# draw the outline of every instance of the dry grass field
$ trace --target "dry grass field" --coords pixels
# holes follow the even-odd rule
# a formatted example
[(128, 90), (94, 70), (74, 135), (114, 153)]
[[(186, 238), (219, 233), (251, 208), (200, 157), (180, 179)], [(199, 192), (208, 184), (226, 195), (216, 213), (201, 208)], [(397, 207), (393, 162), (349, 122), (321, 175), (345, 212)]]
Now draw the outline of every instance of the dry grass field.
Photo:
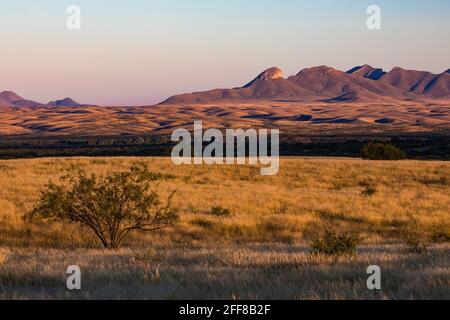
[[(168, 158), (59, 158), (45, 159), (0, 161), (0, 298), (13, 299), (45, 298), (66, 299), (112, 298), (161, 299), (406, 299), (450, 299), (450, 166), (449, 162), (429, 161), (370, 162), (357, 159), (291, 158), (282, 159), (279, 175), (272, 177), (259, 176), (259, 168), (248, 166), (174, 166)], [(32, 209), (39, 197), (39, 192), (50, 179), (55, 182), (70, 168), (80, 168), (99, 174), (126, 170), (136, 161), (146, 162), (152, 171), (164, 174), (155, 187), (163, 196), (175, 191), (174, 205), (180, 216), (180, 221), (172, 228), (153, 234), (134, 234), (119, 250), (109, 251), (101, 249), (98, 242), (89, 231), (73, 225), (25, 222), (21, 217)], [(359, 232), (364, 240), (354, 256), (331, 257), (311, 255), (309, 244), (314, 237), (327, 227), (341, 233)], [(68, 265), (79, 265), (83, 273), (81, 292), (70, 292), (65, 289), (65, 270)], [(411, 253), (402, 237), (405, 233), (420, 236), (426, 235), (431, 241), (427, 252)], [(368, 265), (379, 265), (383, 271), (382, 290), (378, 292), (369, 291), (366, 286)], [(222, 218), (213, 214), (213, 206), (228, 209), (231, 214)]]

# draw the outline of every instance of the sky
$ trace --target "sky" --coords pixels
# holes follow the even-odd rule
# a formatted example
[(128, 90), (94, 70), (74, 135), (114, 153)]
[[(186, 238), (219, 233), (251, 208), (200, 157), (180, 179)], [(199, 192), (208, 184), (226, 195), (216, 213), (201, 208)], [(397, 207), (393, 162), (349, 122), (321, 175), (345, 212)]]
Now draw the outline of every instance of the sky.
[[(327, 65), (345, 71), (357, 65), (368, 64), (388, 70), (395, 66), (440, 73), (450, 68), (450, 0), (370, 0), (310, 0), (31, 0), (0, 0), (0, 91), (11, 90), (26, 98), (41, 102), (70, 97), (80, 102), (104, 105), (148, 105), (159, 102), (174, 94), (245, 85), (265, 69), (276, 66), (282, 69), (286, 77), (297, 73), (304, 68), (320, 65)], [(381, 30), (369, 30), (366, 25), (368, 6), (374, 4), (381, 8)], [(81, 30), (69, 30), (66, 25), (69, 15), (66, 11), (71, 4), (81, 8)]]

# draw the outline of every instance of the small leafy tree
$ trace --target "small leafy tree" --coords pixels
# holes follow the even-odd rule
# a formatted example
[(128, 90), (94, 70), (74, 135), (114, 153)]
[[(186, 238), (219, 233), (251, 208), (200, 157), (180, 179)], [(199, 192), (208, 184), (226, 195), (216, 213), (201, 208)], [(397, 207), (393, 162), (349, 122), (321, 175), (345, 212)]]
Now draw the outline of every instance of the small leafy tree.
[(362, 155), (364, 159), (375, 160), (399, 160), (406, 159), (406, 153), (397, 147), (389, 143), (370, 142), (362, 148)]
[(62, 178), (63, 184), (59, 185), (52, 183), (48, 184), (45, 191), (43, 191), (38, 205), (30, 212), (25, 217), (30, 220), (40, 219), (68, 223), (76, 223), (91, 229), (100, 240), (105, 248), (118, 248), (123, 240), (133, 231), (153, 231), (163, 229), (174, 223), (178, 219), (175, 211), (171, 209), (171, 202), (174, 192), (170, 195), (166, 205), (162, 204), (157, 193), (151, 190), (151, 188), (158, 176), (150, 172), (144, 164), (135, 164), (128, 171), (113, 173), (106, 176), (88, 175), (80, 169), (76, 174), (72, 173)]

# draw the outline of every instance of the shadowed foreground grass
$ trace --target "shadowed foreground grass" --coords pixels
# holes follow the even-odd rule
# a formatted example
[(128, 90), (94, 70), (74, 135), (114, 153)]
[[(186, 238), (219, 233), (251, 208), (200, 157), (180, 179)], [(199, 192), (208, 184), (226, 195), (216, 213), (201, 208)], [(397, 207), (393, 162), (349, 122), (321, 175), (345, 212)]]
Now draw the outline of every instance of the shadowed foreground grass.
[[(13, 299), (44, 298), (69, 299), (83, 298), (204, 299), (417, 299), (450, 298), (450, 247), (448, 240), (450, 217), (450, 166), (448, 162), (422, 161), (374, 162), (351, 159), (309, 159), (291, 158), (282, 160), (280, 174), (274, 177), (260, 177), (258, 168), (246, 166), (225, 166), (175, 167), (169, 159), (147, 158), (73, 158), (0, 161), (0, 298)], [(24, 222), (21, 217), (34, 206), (44, 185), (50, 180), (56, 181), (69, 168), (80, 167), (97, 174), (126, 170), (135, 161), (145, 161), (154, 172), (162, 173), (157, 189), (163, 196), (177, 190), (174, 205), (182, 216), (179, 224), (161, 233), (133, 235), (119, 251), (103, 251), (89, 231), (76, 226)], [(325, 226), (341, 232), (356, 231), (364, 237), (364, 242), (355, 256), (335, 258), (310, 255), (308, 245), (312, 237)], [(434, 240), (427, 253), (410, 255), (399, 236), (412, 222), (420, 233), (431, 235)], [(70, 265), (79, 265), (82, 270), (82, 291), (69, 293), (65, 288), (66, 268)], [(382, 270), (382, 291), (374, 293), (366, 289), (368, 265), (379, 265)]]
[[(437, 299), (450, 299), (448, 266), (450, 262), (449, 247), (437, 246), (425, 255), (405, 255), (402, 247), (387, 245), (360, 248), (356, 256), (336, 258), (311, 256), (307, 247), (292, 245), (262, 244), (258, 245), (221, 245), (180, 247), (156, 246), (145, 250), (122, 249), (111, 252), (96, 250), (20, 250), (13, 252), (3, 251), (3, 262), (0, 268), (0, 298), (13, 299), (31, 298), (42, 299), (232, 299)], [(71, 292), (65, 290), (65, 268), (72, 264), (80, 265), (82, 272), (82, 291)], [(382, 291), (373, 292), (366, 289), (367, 267), (373, 263), (382, 267)]]

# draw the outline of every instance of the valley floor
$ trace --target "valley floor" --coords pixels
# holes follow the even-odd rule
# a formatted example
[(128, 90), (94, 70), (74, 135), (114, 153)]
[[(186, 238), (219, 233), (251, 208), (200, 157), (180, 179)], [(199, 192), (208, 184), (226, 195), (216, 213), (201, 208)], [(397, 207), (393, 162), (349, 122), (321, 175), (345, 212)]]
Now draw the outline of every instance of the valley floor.
[(0, 108), (0, 137), (27, 135), (41, 137), (48, 135), (77, 136), (98, 136), (158, 134), (170, 135), (176, 128), (192, 129), (195, 120), (201, 120), (205, 128), (278, 128), (284, 133), (303, 135), (320, 134), (326, 132), (333, 134), (346, 132), (355, 136), (368, 133), (417, 132), (437, 132), (449, 129), (450, 117), (449, 100), (431, 100), (426, 103), (410, 101), (359, 103), (333, 103), (250, 100), (241, 102), (231, 101), (227, 102), (188, 104), (164, 104), (142, 107), (93, 107), (89, 106), (69, 107), (54, 107), (45, 106), (37, 108), (30, 107), (14, 108)]

